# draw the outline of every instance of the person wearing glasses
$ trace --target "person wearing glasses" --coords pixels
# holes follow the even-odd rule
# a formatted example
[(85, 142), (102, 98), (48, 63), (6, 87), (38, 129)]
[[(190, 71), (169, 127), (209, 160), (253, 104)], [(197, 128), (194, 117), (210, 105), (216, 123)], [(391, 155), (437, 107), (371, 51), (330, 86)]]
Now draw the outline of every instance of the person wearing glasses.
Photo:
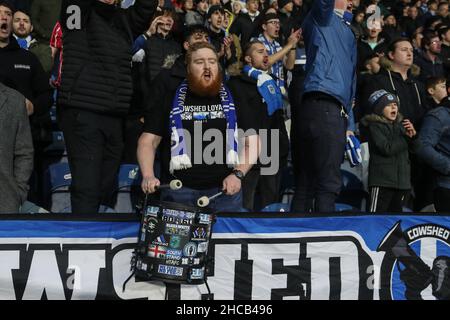
[(287, 87), (285, 81), (285, 74), (284, 67), (288, 70), (292, 70), (295, 63), (295, 50), (301, 35), (301, 30), (292, 31), (284, 47), (283, 48), (277, 40), (280, 35), (280, 23), (279, 16), (274, 13), (266, 13), (263, 18), (262, 27), (262, 32), (257, 39), (263, 43), (269, 54), (269, 63), (271, 66), (269, 72), (275, 79), (279, 88), (285, 97), (287, 94)]
[(423, 37), (421, 45), (422, 49), (421, 53), (416, 56), (415, 57), (414, 63), (420, 67), (420, 71), (419, 80), (425, 83), (431, 77), (440, 77), (445, 76), (443, 63), (441, 57), (441, 42), (438, 34), (434, 32), (426, 32)]

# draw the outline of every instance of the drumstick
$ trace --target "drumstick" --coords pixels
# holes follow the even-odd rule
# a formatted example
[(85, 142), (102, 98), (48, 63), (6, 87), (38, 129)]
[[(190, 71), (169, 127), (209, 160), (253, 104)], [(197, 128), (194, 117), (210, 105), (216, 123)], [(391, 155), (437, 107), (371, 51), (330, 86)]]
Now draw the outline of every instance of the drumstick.
[(224, 192), (222, 191), (210, 197), (204, 196), (198, 199), (197, 204), (200, 207), (205, 207), (209, 205), (210, 201), (224, 194)]
[(156, 189), (166, 189), (170, 188), (172, 190), (178, 190), (182, 188), (182, 182), (179, 180), (173, 180), (168, 184), (164, 184), (157, 186), (156, 185)]

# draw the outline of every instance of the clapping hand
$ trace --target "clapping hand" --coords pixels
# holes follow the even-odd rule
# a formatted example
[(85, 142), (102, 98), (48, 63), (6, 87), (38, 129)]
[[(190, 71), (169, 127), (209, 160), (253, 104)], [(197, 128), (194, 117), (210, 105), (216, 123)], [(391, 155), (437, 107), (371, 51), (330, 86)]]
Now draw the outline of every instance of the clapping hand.
[(412, 123), (407, 119), (406, 119), (402, 121), (403, 127), (404, 127), (406, 131), (406, 135), (410, 138), (413, 138), (417, 133)]

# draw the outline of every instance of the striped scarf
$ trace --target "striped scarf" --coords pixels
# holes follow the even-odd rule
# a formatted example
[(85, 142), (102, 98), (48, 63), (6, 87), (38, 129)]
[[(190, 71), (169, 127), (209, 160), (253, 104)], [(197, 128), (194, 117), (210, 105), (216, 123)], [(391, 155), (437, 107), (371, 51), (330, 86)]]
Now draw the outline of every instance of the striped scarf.
[[(172, 108), (170, 114), (171, 148), (170, 172), (172, 175), (175, 170), (181, 170), (191, 168), (192, 164), (191, 160), (187, 152), (181, 116), (184, 110), (184, 105), (188, 89), (188, 85), (186, 80), (184, 80), (177, 90), (172, 104)], [(219, 94), (222, 106), (225, 116), (227, 124), (226, 135), (226, 152), (227, 156), (226, 161), (229, 166), (233, 167), (239, 163), (238, 154), (238, 132), (235, 108), (233, 100), (229, 89), (222, 84)]]
[(246, 64), (243, 68), (243, 73), (256, 80), (257, 80), (257, 88), (265, 103), (266, 103), (268, 115), (272, 116), (275, 112), (283, 107), (282, 96), (281, 91), (276, 82), (271, 76), (264, 72), (258, 69), (256, 69)]
[[(271, 73), (276, 79), (277, 84), (281, 91), (283, 95), (287, 94), (285, 83), (284, 74), (283, 64), (282, 60), (280, 60), (272, 65), (270, 74)], [(276, 41), (275, 40), (271, 42), (266, 39), (262, 33), (258, 38), (258, 40), (262, 42), (265, 46), (268, 52), (269, 56), (274, 54), (281, 50), (282, 50), (282, 48), (280, 44)]]

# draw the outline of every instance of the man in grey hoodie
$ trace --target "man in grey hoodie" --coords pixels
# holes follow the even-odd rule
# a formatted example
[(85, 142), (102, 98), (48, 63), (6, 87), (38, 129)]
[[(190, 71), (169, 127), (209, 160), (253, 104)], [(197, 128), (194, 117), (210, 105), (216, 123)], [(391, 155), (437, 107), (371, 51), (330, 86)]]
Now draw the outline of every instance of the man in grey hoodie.
[(25, 105), (25, 98), (19, 93), (5, 86), (0, 82), (0, 213), (18, 213), (21, 205), (26, 199), (28, 191), (28, 180), (31, 174), (33, 167), (33, 147), (29, 122)]

